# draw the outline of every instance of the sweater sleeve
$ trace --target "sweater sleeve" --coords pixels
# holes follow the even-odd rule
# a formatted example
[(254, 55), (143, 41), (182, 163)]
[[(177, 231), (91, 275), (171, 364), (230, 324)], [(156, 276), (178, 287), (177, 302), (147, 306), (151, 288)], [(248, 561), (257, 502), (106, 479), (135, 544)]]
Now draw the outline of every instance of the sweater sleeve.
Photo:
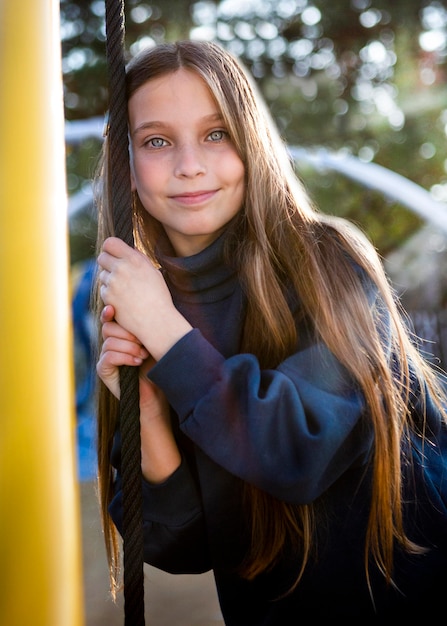
[[(211, 568), (206, 540), (206, 533), (203, 518), (203, 512), (198, 489), (184, 457), (180, 466), (167, 480), (159, 484), (152, 484), (142, 479), (143, 497), (144, 561), (172, 574), (195, 573), (203, 573)], [(118, 469), (115, 485), (115, 495), (109, 507), (109, 511), (114, 523), (121, 535), (123, 531), (123, 513), (121, 476)], [(115, 444), (115, 457), (118, 450)]]
[(365, 408), (363, 395), (346, 370), (323, 344), (314, 344), (292, 355), (274, 370), (261, 370), (257, 359), (252, 354), (239, 354), (226, 359), (206, 340), (198, 329), (194, 329), (175, 344), (147, 375), (162, 389), (178, 415), (180, 427), (213, 461), (234, 475), (287, 502), (296, 504), (311, 502), (331, 486), (349, 467), (366, 463), (372, 444), (372, 433), (362, 418)]

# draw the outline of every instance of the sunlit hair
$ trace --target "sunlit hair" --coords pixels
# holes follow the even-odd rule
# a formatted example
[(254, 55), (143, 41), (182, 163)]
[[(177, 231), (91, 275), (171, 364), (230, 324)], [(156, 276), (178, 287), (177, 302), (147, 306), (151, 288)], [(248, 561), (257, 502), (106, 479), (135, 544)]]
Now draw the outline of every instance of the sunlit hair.
[[(286, 299), (286, 286), (293, 285), (316, 335), (348, 370), (363, 391), (374, 434), (370, 515), (365, 543), (365, 572), (369, 582), (369, 564), (373, 561), (391, 585), (393, 570), (393, 548), (396, 542), (409, 552), (420, 553), (424, 548), (411, 542), (403, 528), (401, 471), (403, 440), (414, 427), (409, 410), (409, 364), (425, 390), (424, 380), (442, 411), (439, 400), (441, 396), (433, 370), (419, 356), (376, 251), (367, 238), (349, 222), (322, 214), (310, 202), (296, 174), (286, 149), (252, 80), (238, 61), (221, 47), (209, 42), (186, 41), (165, 44), (140, 52), (127, 66), (128, 99), (140, 87), (156, 77), (185, 68), (200, 76), (208, 86), (222, 114), (230, 136), (245, 166), (246, 188), (244, 204), (227, 237), (228, 252), (236, 265), (248, 301), (241, 350), (256, 354), (262, 367), (274, 367), (294, 352), (299, 341), (295, 322)], [(274, 566), (286, 547), (295, 549), (299, 561), (297, 585), (309, 560), (315, 553), (315, 528), (319, 508), (310, 502), (297, 506), (282, 502), (255, 488), (246, 486), (246, 499), (252, 537), (251, 545), (241, 566), (241, 574), (249, 580)], [(101, 383), (98, 398), (98, 445), (100, 501), (112, 583), (117, 577), (119, 549), (115, 530), (108, 513), (112, 490), (112, 471), (110, 467), (110, 450), (117, 417), (117, 402)], [(133, 201), (135, 244), (156, 262), (154, 248), (160, 225), (144, 210), (136, 194)], [(107, 205), (107, 156), (108, 144), (106, 139), (100, 175), (98, 206), (99, 211), (98, 248), (113, 231), (110, 209)], [(354, 263), (361, 267), (377, 287), (382, 308), (389, 311), (390, 345), (385, 349), (380, 334), (380, 306), (369, 303)], [(394, 366), (389, 365), (393, 353)]]

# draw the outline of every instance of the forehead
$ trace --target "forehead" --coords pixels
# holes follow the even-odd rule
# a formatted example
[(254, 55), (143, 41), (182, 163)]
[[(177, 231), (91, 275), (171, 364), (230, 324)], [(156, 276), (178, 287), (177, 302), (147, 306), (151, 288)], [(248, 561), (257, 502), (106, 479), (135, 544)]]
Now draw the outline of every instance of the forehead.
[(129, 99), (128, 106), (130, 119), (135, 122), (140, 115), (152, 115), (164, 117), (169, 114), (184, 111), (191, 115), (197, 112), (219, 112), (219, 107), (207, 84), (202, 77), (192, 70), (182, 68), (173, 72), (156, 77), (147, 81), (135, 91)]

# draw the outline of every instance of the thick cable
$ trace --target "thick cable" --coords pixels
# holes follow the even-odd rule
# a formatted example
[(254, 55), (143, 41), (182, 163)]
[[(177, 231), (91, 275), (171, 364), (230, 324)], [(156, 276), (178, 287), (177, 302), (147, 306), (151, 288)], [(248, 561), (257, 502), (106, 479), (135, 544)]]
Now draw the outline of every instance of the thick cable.
[[(144, 626), (144, 574), (142, 504), (141, 450), (139, 411), (139, 399), (138, 368), (123, 365), (120, 369), (120, 385), (121, 395), (119, 409), (121, 444), (121, 464), (123, 499), (123, 573), (125, 626)], [(110, 202), (112, 207), (115, 235), (133, 247), (132, 206), (130, 175), (124, 47), (125, 24), (123, 0), (105, 0), (106, 18), (106, 51), (109, 86), (109, 117), (108, 121), (109, 161), (108, 165)]]

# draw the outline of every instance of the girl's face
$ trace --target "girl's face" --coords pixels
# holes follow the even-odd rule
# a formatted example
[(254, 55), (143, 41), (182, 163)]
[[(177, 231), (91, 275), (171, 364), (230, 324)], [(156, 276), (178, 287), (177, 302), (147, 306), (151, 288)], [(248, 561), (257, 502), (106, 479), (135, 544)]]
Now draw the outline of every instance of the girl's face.
[(218, 107), (203, 80), (192, 71), (181, 69), (175, 72), (150, 80), (139, 88), (131, 97), (128, 104), (131, 145), (131, 155), (132, 188), (136, 190), (145, 209), (163, 225), (177, 255), (188, 256), (200, 252), (218, 237), (226, 225), (239, 211), (243, 202), (245, 185), (243, 164), (230, 140)]

